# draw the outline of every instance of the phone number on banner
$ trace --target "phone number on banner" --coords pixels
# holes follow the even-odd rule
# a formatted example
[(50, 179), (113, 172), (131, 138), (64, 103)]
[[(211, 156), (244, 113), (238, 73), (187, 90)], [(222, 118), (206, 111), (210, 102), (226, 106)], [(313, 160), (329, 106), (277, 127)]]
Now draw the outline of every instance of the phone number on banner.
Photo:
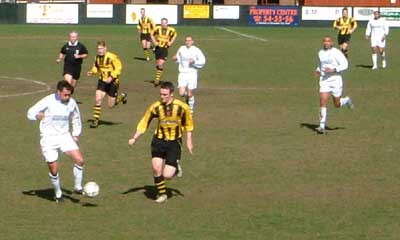
[(249, 25), (275, 25), (294, 26), (298, 26), (299, 22), (299, 11), (298, 7), (291, 7), (269, 6), (253, 6), (249, 8)]

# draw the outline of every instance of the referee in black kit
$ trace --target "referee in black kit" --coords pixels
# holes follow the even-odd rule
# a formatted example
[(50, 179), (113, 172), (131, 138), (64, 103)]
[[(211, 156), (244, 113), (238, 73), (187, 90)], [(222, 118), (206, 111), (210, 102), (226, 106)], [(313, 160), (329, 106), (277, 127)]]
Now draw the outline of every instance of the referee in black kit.
[(88, 50), (83, 44), (78, 41), (79, 34), (76, 30), (69, 33), (69, 41), (62, 47), (56, 60), (57, 63), (60, 63), (64, 58), (64, 67), (63, 72), (64, 80), (68, 82), (75, 88), (77, 84), (77, 80), (79, 80), (81, 71), (81, 66), (84, 58), (88, 57)]

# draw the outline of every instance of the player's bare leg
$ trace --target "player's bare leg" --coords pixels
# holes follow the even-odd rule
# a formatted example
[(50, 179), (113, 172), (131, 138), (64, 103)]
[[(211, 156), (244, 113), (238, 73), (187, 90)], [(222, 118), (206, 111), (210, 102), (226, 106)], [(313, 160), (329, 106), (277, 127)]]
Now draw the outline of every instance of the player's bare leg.
[(386, 56), (385, 52), (385, 48), (379, 48), (379, 52), (382, 58), (382, 68), (386, 68), (387, 67)]
[(76, 88), (77, 84), (77, 80), (73, 79), (73, 76), (69, 74), (64, 74), (64, 80), (68, 82), (73, 88)]
[(160, 82), (162, 78), (164, 68), (165, 60), (163, 59), (157, 59), (156, 62), (156, 77), (154, 82), (154, 86), (156, 87), (160, 85)]
[(345, 42), (340, 46), (340, 48), (342, 52), (345, 56), (347, 59), (348, 57), (348, 51), (349, 43)]
[(82, 183), (83, 178), (84, 160), (80, 150), (71, 150), (73, 151), (69, 151), (65, 152), (66, 155), (73, 159), (74, 163), (73, 171), (74, 179), (74, 189), (75, 193), (82, 194), (83, 190)]

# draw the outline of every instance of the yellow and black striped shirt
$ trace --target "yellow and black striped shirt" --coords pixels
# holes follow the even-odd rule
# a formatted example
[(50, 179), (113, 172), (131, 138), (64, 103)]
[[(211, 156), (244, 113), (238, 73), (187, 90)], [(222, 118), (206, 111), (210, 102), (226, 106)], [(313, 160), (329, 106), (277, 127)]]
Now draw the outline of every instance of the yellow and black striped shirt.
[(95, 61), (91, 70), (94, 74), (99, 74), (99, 78), (103, 81), (104, 81), (110, 76), (113, 78), (116, 83), (119, 83), (119, 79), (122, 69), (122, 64), (118, 56), (110, 52), (106, 52), (104, 56), (97, 55), (95, 58)]
[(185, 103), (178, 99), (174, 99), (170, 105), (162, 104), (161, 100), (154, 103), (147, 109), (145, 114), (142, 118), (137, 127), (137, 130), (142, 133), (146, 131), (150, 123), (153, 118), (159, 118), (157, 129), (155, 131), (155, 136), (156, 138), (170, 141), (174, 140), (178, 140), (182, 138), (182, 130), (189, 132), (193, 131), (194, 127), (193, 121), (189, 106)]
[(168, 42), (177, 37), (177, 33), (175, 29), (176, 28), (170, 27), (165, 28), (167, 29), (163, 29), (162, 26), (156, 26), (152, 34), (155, 38), (159, 44), (159, 48), (160, 47), (168, 48)]
[(333, 26), (335, 29), (338, 25), (339, 26), (343, 27), (339, 30), (339, 35), (345, 35), (350, 34), (350, 32), (351, 30), (356, 28), (357, 27), (357, 23), (355, 19), (351, 17), (347, 17), (345, 20), (343, 17), (341, 17), (334, 21)]
[(149, 17), (145, 16), (144, 18), (140, 18), (138, 22), (137, 29), (139, 29), (141, 33), (146, 34), (150, 33), (149, 34), (153, 31), (155, 26), (153, 20)]

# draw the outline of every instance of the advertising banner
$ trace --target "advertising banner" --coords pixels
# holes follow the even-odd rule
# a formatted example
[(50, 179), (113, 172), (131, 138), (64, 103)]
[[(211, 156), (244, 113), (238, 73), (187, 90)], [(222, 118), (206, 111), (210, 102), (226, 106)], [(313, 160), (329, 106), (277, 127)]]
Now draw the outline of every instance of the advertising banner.
[(373, 18), (373, 12), (379, 9), (376, 7), (355, 7), (354, 10), (354, 19), (358, 21), (368, 21)]
[(87, 12), (86, 14), (87, 18), (113, 18), (113, 5), (111, 4), (87, 4)]
[(390, 27), (400, 27), (400, 8), (380, 8), (381, 17), (385, 19), (387, 19), (386, 20)]
[(249, 25), (271, 25), (292, 26), (298, 26), (299, 22), (299, 8), (295, 6), (251, 6), (249, 9)]
[(218, 5), (216, 5), (214, 6), (213, 7), (213, 19), (239, 19), (240, 15), (239, 14), (240, 9), (239, 6)]
[(209, 17), (209, 5), (184, 5), (183, 14), (183, 18), (186, 19), (208, 19)]
[(78, 24), (79, 14), (78, 8), (78, 4), (33, 4), (27, 4), (26, 17), (26, 23), (41, 23), (62, 24)]
[[(302, 20), (335, 20), (343, 15), (342, 14), (343, 7), (302, 7)], [(347, 7), (349, 15), (350, 16), (352, 16), (352, 9), (351, 7)]]
[(144, 5), (138, 4), (132, 5), (134, 4), (127, 4), (126, 7), (126, 24), (138, 24), (138, 21), (141, 16), (140, 11), (141, 8), (145, 8), (146, 14), (148, 16), (152, 18), (156, 24), (160, 24), (162, 18), (166, 18), (168, 19), (168, 23), (173, 25), (178, 23), (178, 10), (177, 5), (165, 5), (161, 4), (155, 5), (146, 4)]

